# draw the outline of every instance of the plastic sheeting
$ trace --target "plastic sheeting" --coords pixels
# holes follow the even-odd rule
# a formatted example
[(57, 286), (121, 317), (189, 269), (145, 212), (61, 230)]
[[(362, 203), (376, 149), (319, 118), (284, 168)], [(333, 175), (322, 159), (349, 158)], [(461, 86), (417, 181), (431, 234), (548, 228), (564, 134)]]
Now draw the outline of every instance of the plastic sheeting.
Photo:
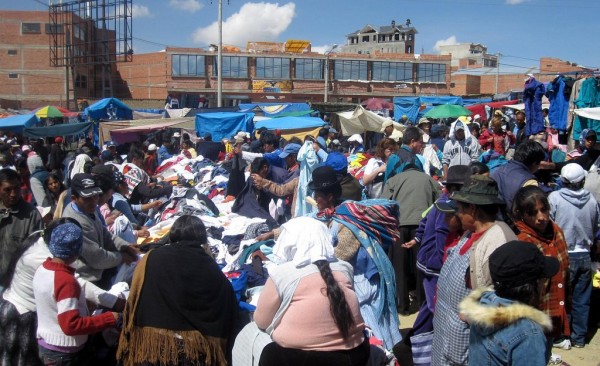
[(195, 123), (196, 131), (200, 137), (210, 133), (213, 141), (219, 141), (225, 138), (232, 138), (238, 131), (251, 132), (254, 130), (254, 125), (253, 121), (254, 113), (222, 112), (217, 113), (202, 113), (196, 115)]
[(28, 127), (32, 127), (38, 123), (38, 117), (34, 114), (27, 114), (25, 115), (17, 115), (4, 118), (0, 119), (0, 130), (6, 131), (10, 131), (16, 133), (22, 133), (24, 129)]
[[(360, 134), (366, 131), (382, 132), (382, 126), (384, 122), (389, 121), (389, 119), (378, 115), (376, 113), (366, 110), (362, 106), (358, 106), (353, 112), (338, 112), (337, 115), (339, 116), (342, 133), (345, 136), (350, 136), (354, 134)], [(401, 132), (407, 127), (399, 123), (393, 121), (394, 129)]]
[(40, 138), (60, 136), (68, 136), (84, 134), (88, 132), (92, 127), (92, 122), (83, 122), (85, 123), (62, 124), (52, 125), (54, 126), (37, 127), (23, 128), (23, 135), (27, 137), (34, 138)]
[[(448, 96), (422, 96), (418, 97), (394, 97), (393, 101), (394, 105), (394, 120), (399, 121), (403, 115), (407, 116), (408, 120), (416, 124), (419, 118), (434, 106), (445, 104), (450, 104), (463, 106), (463, 101), (462, 97)], [(421, 109), (421, 105), (425, 105), (425, 108)]]
[(114, 112), (117, 119), (122, 120), (129, 120), (133, 119), (133, 110), (128, 106), (126, 104), (115, 98), (105, 98), (87, 107), (84, 111), (83, 115), (91, 119), (98, 120), (102, 119), (109, 120), (108, 110), (111, 105), (115, 110)]
[(311, 110), (310, 106), (306, 103), (253, 103), (251, 104), (240, 104), (239, 107), (241, 112), (249, 112), (255, 109), (255, 108), (259, 108), (265, 116), (274, 117), (283, 113), (297, 112), (304, 111), (309, 111)]

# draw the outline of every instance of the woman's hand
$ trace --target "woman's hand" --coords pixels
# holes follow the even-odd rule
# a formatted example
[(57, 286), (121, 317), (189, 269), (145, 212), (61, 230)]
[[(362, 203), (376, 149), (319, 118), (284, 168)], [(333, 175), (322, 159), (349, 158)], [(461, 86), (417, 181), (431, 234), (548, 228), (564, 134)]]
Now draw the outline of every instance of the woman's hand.
[(261, 187), (264, 180), (264, 178), (259, 175), (255, 173), (251, 174), (251, 175), (253, 182), (256, 187)]
[(274, 238), (274, 232), (272, 231), (268, 231), (270, 232), (264, 233), (256, 237), (255, 239), (257, 242), (269, 240)]

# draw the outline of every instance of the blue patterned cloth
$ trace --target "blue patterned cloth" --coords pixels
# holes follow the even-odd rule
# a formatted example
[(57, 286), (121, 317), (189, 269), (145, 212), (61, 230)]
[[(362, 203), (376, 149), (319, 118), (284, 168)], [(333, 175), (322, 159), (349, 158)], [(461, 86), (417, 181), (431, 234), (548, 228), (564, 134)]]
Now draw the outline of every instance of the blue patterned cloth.
[(75, 257), (81, 254), (83, 239), (82, 231), (80, 227), (72, 223), (66, 223), (56, 227), (52, 232), (48, 245), (50, 253), (56, 258), (65, 259)]

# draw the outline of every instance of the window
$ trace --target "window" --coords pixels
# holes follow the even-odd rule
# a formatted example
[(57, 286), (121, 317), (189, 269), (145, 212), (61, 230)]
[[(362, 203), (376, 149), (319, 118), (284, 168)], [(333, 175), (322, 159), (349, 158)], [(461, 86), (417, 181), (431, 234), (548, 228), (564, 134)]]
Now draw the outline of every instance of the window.
[(17, 50), (13, 49), (9, 49), (7, 52), (8, 55), (11, 56), (16, 56), (17, 54)]
[(286, 79), (290, 78), (290, 58), (278, 58), (256, 57), (256, 78), (267, 78)]
[(75, 80), (75, 87), (84, 89), (87, 88), (87, 76), (83, 75), (77, 74)]
[(369, 36), (367, 35), (368, 36), (363, 36), (362, 38), (362, 42), (368, 42), (369, 40)]
[(297, 58), (295, 62), (295, 73), (294, 77), (298, 79), (324, 79), (324, 60), (316, 59), (299, 59)]
[(383, 81), (406, 81), (411, 82), (413, 81), (412, 70), (412, 64), (404, 62), (373, 62), (372, 67), (372, 80)]
[(205, 70), (205, 56), (199, 55), (187, 55), (173, 54), (172, 57), (172, 76), (175, 77), (203, 77), (206, 75)]
[(413, 38), (413, 34), (408, 34), (408, 39), (410, 42)]
[(45, 33), (48, 34), (62, 34), (64, 33), (63, 26), (62, 24), (52, 24), (46, 23), (45, 26)]
[(19, 74), (17, 73), (9, 73), (8, 76), (9, 79), (17, 79), (19, 78)]
[(337, 80), (367, 80), (367, 61), (353, 60), (334, 60), (334, 78)]
[(41, 27), (40, 23), (22, 23), (22, 34), (40, 34), (41, 32)]
[[(222, 56), (222, 76), (232, 78), (248, 78), (248, 57), (230, 56)], [(217, 76), (217, 59), (215, 56), (214, 61), (213, 74)]]
[(417, 78), (419, 82), (446, 82), (446, 64), (440, 64), (420, 63), (418, 65)]

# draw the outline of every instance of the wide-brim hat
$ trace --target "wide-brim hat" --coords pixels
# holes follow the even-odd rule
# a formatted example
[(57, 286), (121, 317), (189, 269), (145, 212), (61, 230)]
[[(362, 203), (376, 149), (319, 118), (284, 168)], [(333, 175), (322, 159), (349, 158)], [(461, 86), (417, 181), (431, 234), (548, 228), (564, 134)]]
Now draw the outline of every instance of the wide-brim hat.
[(308, 188), (314, 191), (326, 189), (340, 184), (341, 179), (336, 173), (332, 167), (325, 165), (316, 168), (312, 174), (312, 181), (308, 184)]
[(456, 201), (476, 205), (502, 205), (506, 203), (500, 198), (497, 184), (494, 180), (486, 176), (478, 175), (472, 175), (465, 183), (459, 191), (453, 193), (451, 198)]

